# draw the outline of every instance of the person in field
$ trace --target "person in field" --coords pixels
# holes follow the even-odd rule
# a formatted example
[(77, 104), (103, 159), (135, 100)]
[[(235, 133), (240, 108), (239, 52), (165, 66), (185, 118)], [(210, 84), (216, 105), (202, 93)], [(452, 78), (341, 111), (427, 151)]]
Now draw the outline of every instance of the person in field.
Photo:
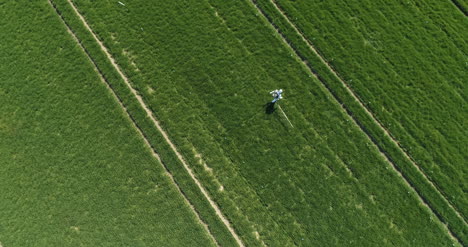
[(277, 90), (275, 90), (270, 92), (270, 94), (275, 98), (270, 102), (274, 104), (275, 103), (279, 100), (283, 98), (282, 97), (283, 90), (281, 89)]

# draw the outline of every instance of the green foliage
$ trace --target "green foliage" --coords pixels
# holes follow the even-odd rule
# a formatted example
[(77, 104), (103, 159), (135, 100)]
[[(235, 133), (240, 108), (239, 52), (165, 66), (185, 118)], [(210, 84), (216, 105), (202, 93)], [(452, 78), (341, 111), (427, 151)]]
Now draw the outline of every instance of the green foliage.
[(210, 245), (211, 241), (191, 210), (165, 174), (161, 166), (152, 156), (120, 107), (99, 79), (91, 64), (68, 33), (55, 12), (46, 1), (7, 1), (0, 4), (0, 100), (0, 242), (2, 246), (195, 246)]
[[(468, 141), (468, 133), (463, 123), (468, 117), (465, 107), (466, 95), (467, 67), (466, 60), (468, 21), (449, 1), (409, 1), (388, 3), (388, 1), (319, 1), (279, 1), (280, 3), (309, 40), (316, 44), (325, 57), (344, 77), (366, 105), (400, 142), (403, 147), (465, 216), (468, 212), (467, 197), (463, 194), (468, 188), (464, 175), (467, 171), (467, 155), (465, 148)], [(305, 11), (313, 8), (317, 11)]]
[[(463, 147), (466, 142), (466, 130), (459, 128), (467, 114), (463, 109), (463, 84), (448, 86), (453, 78), (459, 81), (467, 77), (462, 73), (464, 65), (460, 56), (442, 56), (438, 59), (421, 59), (434, 64), (438, 62), (441, 66), (453, 65), (445, 70), (434, 68), (434, 74), (439, 75), (442, 71), (447, 78), (440, 78), (437, 82), (432, 78), (425, 87), (414, 83), (419, 93), (408, 94), (407, 90), (401, 89), (401, 78), (396, 80), (383, 76), (392, 65), (386, 64), (382, 66), (378, 63), (384, 53), (386, 61), (407, 56), (411, 59), (417, 56), (410, 49), (403, 52), (388, 51), (396, 40), (405, 44), (401, 47), (413, 46), (412, 41), (397, 35), (408, 34), (405, 28), (391, 22), (385, 24), (369, 12), (378, 12), (379, 8), (372, 8), (358, 15), (366, 23), (370, 23), (372, 18), (376, 19), (374, 24), (362, 24), (359, 30), (346, 26), (357, 20), (353, 17), (348, 20), (344, 17), (331, 14), (335, 8), (341, 10), (342, 4), (329, 2), (316, 5), (317, 11), (307, 13), (302, 10), (313, 7), (306, 5), (315, 3), (296, 3), (284, 2), (285, 8), (299, 28), (304, 28), (306, 37), (316, 45), (324, 55), (332, 54), (334, 58), (328, 60), (345, 78), (352, 74), (347, 80), (358, 93), (363, 102), (373, 102), (368, 106), (379, 117), (383, 118), (382, 123), (400, 140), (401, 144), (424, 170), (427, 175), (464, 216), (466, 199), (463, 193), (466, 184), (464, 180), (466, 157), (463, 152)], [(403, 156), (396, 146), (388, 141), (383, 134), (345, 91), (340, 84), (305, 45), (301, 39), (276, 11), (269, 1), (260, 1), (261, 5), (296, 48), (312, 65), (316, 69), (323, 80), (359, 120), (376, 140), (381, 148), (386, 151), (420, 193), (458, 236), (466, 242), (467, 230), (462, 218), (458, 217), (442, 198)], [(453, 10), (453, 5), (440, 4), (428, 9), (420, 6), (431, 19), (431, 25), (423, 16), (412, 21), (423, 20), (426, 24), (425, 29), (411, 29), (412, 35), (424, 41), (426, 47), (432, 47), (434, 51), (419, 50), (418, 55), (432, 56), (434, 52), (452, 54), (456, 53), (457, 47), (452, 44), (464, 44), (450, 26), (457, 26), (461, 20), (458, 12)], [(380, 25), (392, 25), (396, 27), (374, 31), (387, 37), (376, 39), (374, 43), (381, 43), (381, 50), (366, 49), (366, 42), (359, 43), (360, 37), (370, 34), (361, 28), (374, 28), (376, 22)], [(420, 63), (412, 62), (415, 68), (409, 71), (399, 68), (399, 77), (405, 76), (408, 81), (420, 81), (421, 70), (426, 74), (430, 66), (420, 68)], [(423, 134), (441, 126), (447, 126), (451, 143), (436, 141), (448, 138), (446, 137)], [(446, 31), (447, 35), (442, 35), (436, 39), (428, 39), (428, 34), (423, 30), (433, 31), (436, 24), (447, 26)], [(401, 130), (403, 123), (398, 116), (406, 111), (405, 119), (411, 119), (419, 124), (406, 126), (409, 131)], [(364, 88), (359, 88), (354, 84), (357, 75), (367, 78)], [(405, 145), (404, 140), (412, 140), (414, 134), (427, 136), (418, 142)], [(391, 16), (396, 6), (392, 8), (380, 4), (381, 8), (386, 8), (385, 16)], [(437, 10), (443, 7), (450, 9), (441, 16)], [(442, 39), (447, 45), (442, 47), (438, 46)], [(345, 16), (352, 16), (354, 11), (347, 11)], [(346, 39), (337, 36), (345, 34), (350, 36)], [(295, 6), (295, 10), (286, 8), (291, 4)], [(428, 109), (420, 115), (421, 107)], [(392, 100), (390, 111), (385, 110)], [(460, 135), (453, 140), (450, 136)], [(336, 37), (331, 36), (334, 32), (338, 33)], [(392, 116), (384, 116), (386, 111)], [(342, 59), (341, 64), (335, 61)], [(354, 69), (362, 67), (367, 64), (366, 68)], [(395, 61), (390, 64), (400, 64)], [(376, 97), (379, 91), (382, 95)], [(366, 90), (367, 94), (359, 90)], [(397, 125), (399, 129), (392, 128)], [(398, 20), (403, 21), (402, 16)], [(393, 32), (397, 28), (401, 30)], [(401, 10), (398, 14), (403, 15)]]
[(468, 1), (464, 0), (452, 0), (452, 2), (466, 17), (468, 14)]
[[(333, 98), (302, 66), (247, 2), (208, 1), (161, 1), (157, 3), (144, 1), (127, 1), (124, 7), (113, 1), (99, 1), (79, 0), (76, 4), (150, 106), (182, 153), (243, 239), (249, 245), (259, 245), (259, 240), (273, 246), (303, 245), (308, 246), (374, 246), (379, 244), (403, 246), (447, 246), (451, 241), (437, 222), (409, 190), (358, 127), (354, 125)], [(264, 104), (270, 100), (268, 92), (276, 88), (285, 88), (285, 100), (280, 103), (295, 127), (291, 129), (278, 110), (272, 114), (265, 114)], [(161, 145), (152, 140), (155, 146)]]
[(223, 246), (230, 246), (235, 245), (235, 241), (224, 225), (216, 215), (214, 211), (206, 200), (182, 165), (161, 134), (153, 124), (142, 107), (135, 99), (133, 95), (120, 76), (111, 64), (106, 56), (92, 36), (81, 23), (70, 6), (67, 1), (55, 0), (53, 3), (58, 9), (68, 25), (78, 37), (89, 54), (92, 54), (92, 58), (100, 71), (110, 84), (129, 111), (133, 120), (143, 132), (153, 147), (161, 157), (164, 165), (172, 174), (182, 191), (194, 206), (202, 218), (208, 225), (212, 234), (214, 235), (218, 243)]

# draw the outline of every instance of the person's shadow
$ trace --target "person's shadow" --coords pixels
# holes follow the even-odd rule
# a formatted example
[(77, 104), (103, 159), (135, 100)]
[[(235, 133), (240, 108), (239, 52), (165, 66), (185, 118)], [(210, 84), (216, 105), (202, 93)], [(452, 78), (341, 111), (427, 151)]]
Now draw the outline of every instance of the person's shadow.
[(269, 102), (265, 105), (265, 113), (268, 114), (272, 114), (275, 110), (275, 103)]

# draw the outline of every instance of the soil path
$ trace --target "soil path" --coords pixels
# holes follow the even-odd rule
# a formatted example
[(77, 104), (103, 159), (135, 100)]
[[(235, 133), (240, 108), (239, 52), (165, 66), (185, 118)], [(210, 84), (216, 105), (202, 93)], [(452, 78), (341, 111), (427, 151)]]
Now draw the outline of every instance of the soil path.
[[(88, 52), (83, 46), (80, 41), (68, 25), (52, 2), (49, 0), (48, 1), (51, 6), (59, 16), (66, 27), (68, 32), (78, 44), (92, 64), (100, 79), (105, 85), (129, 119), (134, 128), (142, 138), (147, 147), (149, 148), (153, 157), (157, 159), (164, 169), (165, 173), (170, 179), (186, 203), (194, 213), (198, 221), (204, 228), (215, 245), (220, 246), (209, 229), (208, 225), (203, 221), (195, 208), (180, 188), (178, 184), (174, 179), (172, 175), (152, 146), (145, 135), (124, 105), (122, 101), (112, 88), (109, 83), (105, 78)], [(131, 86), (128, 85), (142, 106), (151, 118), (157, 127), (161, 132), (172, 148), (175, 148), (168, 138), (166, 133), (162, 131), (162, 130), (155, 118), (153, 117), (148, 108), (143, 102), (141, 98)], [(209, 202), (213, 205), (214, 203), (208, 196), (206, 192), (190, 170), (189, 173), (192, 178), (200, 188), (205, 196), (208, 197)], [(81, 17), (72, 3), (70, 3), (85, 25), (93, 35), (96, 40), (96, 37), (84, 20), (82, 16)], [(115, 62), (101, 42), (98, 42), (108, 56), (114, 66), (117, 66)], [(127, 84), (129, 84), (128, 79), (124, 76), (119, 67), (115, 67)], [(185, 166), (187, 166), (180, 154), (176, 151), (177, 156), (182, 160)], [(219, 209), (215, 207), (217, 214), (220, 213)], [(225, 220), (223, 215), (223, 221), (226, 225), (227, 220)]]
[[(383, 130), (385, 134), (394, 144), (398, 146), (400, 150), (404, 155), (417, 169), (431, 185), (435, 189), (462, 220), (466, 224), (463, 217), (459, 213), (450, 203), (424, 173), (409, 155), (401, 149), (399, 144), (364, 105), (350, 88), (339, 75), (320, 54), (289, 19), (282, 9), (281, 10), (274, 0), (270, 0), (271, 2), (288, 23), (297, 33), (307, 45), (320, 59), (327, 67), (339, 80), (341, 82), (348, 92), (360, 105), (376, 124)], [(384, 159), (393, 169), (403, 181), (408, 188), (416, 195), (421, 204), (429, 210), (429, 212), (437, 218), (444, 229), (454, 242), (456, 242), (461, 245), (461, 240), (449, 229), (447, 225), (443, 223), (436, 212), (417, 191), (399, 170), (395, 164), (391, 161), (387, 155), (377, 144), (372, 138), (342, 104), (339, 104), (344, 112), (349, 116), (352, 121), (360, 130), (364, 132), (367, 137), (379, 152)], [(272, 23), (263, 10), (257, 4), (254, 0), (250, 0), (252, 5), (260, 15), (278, 35), (285, 45), (287, 47), (294, 53), (297, 59), (301, 62), (311, 75), (313, 75), (323, 86), (335, 100), (339, 103), (340, 101), (330, 90), (325, 84), (311, 68), (308, 62), (302, 59), (297, 50), (292, 47), (284, 34)]]

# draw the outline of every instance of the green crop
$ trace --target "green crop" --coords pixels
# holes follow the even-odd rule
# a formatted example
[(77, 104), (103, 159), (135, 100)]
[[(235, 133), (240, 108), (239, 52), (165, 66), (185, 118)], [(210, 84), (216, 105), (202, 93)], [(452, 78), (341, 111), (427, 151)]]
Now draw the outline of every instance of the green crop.
[(208, 246), (213, 245), (205, 230), (198, 222), (192, 210), (184, 202), (181, 195), (165, 174), (161, 164), (153, 157), (122, 109), (100, 80), (89, 61), (66, 30), (57, 14), (46, 1), (2, 1), (0, 7), (0, 120), (0, 246)]
[[(442, 246), (452, 243), (437, 218), (422, 205), (417, 195), (382, 157), (380, 151), (363, 131), (350, 118), (324, 86), (312, 76), (249, 2), (205, 1), (160, 1), (156, 3), (144, 1), (122, 1), (124, 5), (111, 1), (94, 1), (80, 0), (74, 2), (96, 33), (108, 48), (140, 94), (151, 108), (171, 138), (247, 245), (258, 245), (262, 242), (268, 245), (281, 246), (295, 245), (374, 246), (379, 244), (403, 246)], [(294, 125), (292, 128), (278, 110), (269, 115), (265, 110), (265, 105), (270, 99), (268, 92), (277, 88), (285, 89), (285, 98), (280, 104)], [(66, 1), (58, 0), (60, 10), (66, 9)], [(171, 152), (162, 152), (163, 159), (170, 160)], [(89, 35), (83, 32), (78, 36), (87, 41)], [(91, 56), (103, 56), (91, 49)], [(155, 131), (148, 125), (144, 133)], [(152, 140), (157, 149), (161, 145)], [(127, 104), (134, 104), (130, 98)]]
[[(421, 196), (426, 200), (443, 222), (447, 223), (452, 232), (465, 242), (467, 228), (462, 214), (456, 212), (457, 208), (451, 207), (445, 196), (444, 191), (430, 183), (427, 177), (417, 169), (417, 164), (412, 164), (411, 160), (406, 157), (404, 151), (385, 134), (383, 129), (365, 112), (363, 107), (352, 97), (339, 80), (317, 55), (307, 45), (308, 42), (314, 44), (315, 40), (310, 38), (306, 43), (300, 35), (301, 31), (296, 30), (286, 21), (285, 16), (286, 12), (282, 13), (275, 8), (272, 1), (262, 0), (257, 3), (262, 10), (286, 38), (299, 55), (307, 61), (312, 70), (316, 71), (322, 82), (326, 85), (339, 101), (343, 103), (351, 115), (362, 125), (364, 130), (397, 166), (408, 180), (416, 189)], [(288, 19), (298, 22), (298, 18), (290, 18)]]
[[(466, 97), (463, 81), (467, 78), (463, 71), (463, 50), (466, 45), (462, 38), (464, 32), (456, 33), (456, 29), (467, 29), (461, 24), (467, 22), (452, 4), (443, 2), (423, 3), (388, 4), (373, 2), (361, 6), (362, 2), (358, 4), (329, 2), (321, 4), (279, 2), (291, 21), (296, 24), (305, 36), (344, 78), (367, 106), (397, 139), (405, 152), (411, 156), (434, 184), (439, 193), (413, 168), (408, 159), (402, 156), (402, 150), (395, 149), (393, 145), (380, 137), (378, 132), (371, 130), (376, 128), (359, 111), (339, 89), (340, 85), (335, 83), (336, 78), (330, 77), (328, 69), (313, 62), (318, 61), (290, 26), (272, 5), (272, 1), (260, 1), (265, 10), (293, 44), (312, 65), (339, 96), (361, 120), (376, 139), (380, 139), (380, 145), (401, 168), (423, 195), (462, 240), (466, 235), (466, 226), (464, 219), (466, 200), (463, 191), (466, 186), (464, 179), (466, 156), (464, 152), (466, 131), (462, 126), (467, 112), (463, 110)], [(316, 11), (306, 13), (304, 9), (316, 7)], [(366, 41), (365, 36), (374, 36), (372, 43)], [(337, 9), (344, 11), (342, 15), (333, 14)], [(399, 53), (393, 49), (407, 47)], [(455, 208), (450, 208), (446, 200), (453, 204)], [(392, 19), (396, 12), (400, 16), (396, 19)], [(433, 57), (435, 53), (440, 54), (439, 59)], [(438, 27), (444, 27), (444, 32), (439, 31)], [(412, 68), (403, 68), (405, 63)], [(459, 211), (460, 215), (456, 216), (454, 210)], [(371, 4), (377, 7), (363, 7)], [(413, 13), (418, 13), (419, 17), (415, 17)]]
[[(332, 65), (345, 79), (356, 92), (364, 103), (399, 141), (404, 149), (437, 185), (454, 205), (465, 215), (468, 209), (466, 205), (468, 201), (464, 193), (468, 188), (464, 175), (466, 171), (467, 155), (465, 149), (467, 141), (467, 132), (463, 125), (468, 116), (464, 106), (467, 98), (465, 82), (468, 78), (466, 73), (467, 29), (468, 20), (448, 1), (398, 1), (391, 3), (387, 1), (349, 1), (345, 4), (339, 1), (327, 1), (319, 4), (314, 1), (301, 1), (293, 2), (279, 0), (280, 3), (309, 40), (313, 42)], [(316, 11), (304, 11), (315, 7)]]

